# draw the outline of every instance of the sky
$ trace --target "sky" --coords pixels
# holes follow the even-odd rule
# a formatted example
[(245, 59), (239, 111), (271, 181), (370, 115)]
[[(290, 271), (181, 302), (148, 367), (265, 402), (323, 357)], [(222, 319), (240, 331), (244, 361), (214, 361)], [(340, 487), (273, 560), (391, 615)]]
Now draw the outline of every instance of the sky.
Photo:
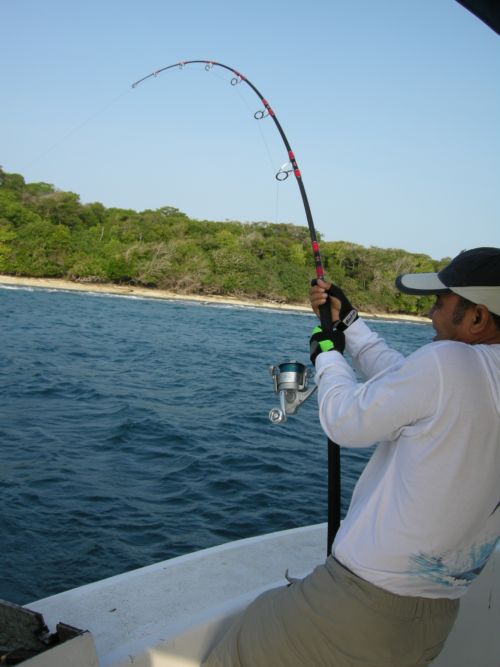
[(220, 67), (207, 71), (202, 64), (175, 68), (132, 88), (130, 84), (158, 69), (185, 60), (214, 60), (243, 73), (271, 104), (297, 158), (315, 225), (322, 239), (425, 253), (436, 259), (453, 256), (465, 248), (500, 245), (500, 38), (454, 0), (286, 0), (267, 1), (191, 0), (175, 3), (165, 0), (0, 0), (0, 164), (6, 172), (22, 173), (28, 183), (42, 181), (79, 194), (83, 203), (101, 201), (105, 206), (141, 210), (172, 206), (199, 220), (229, 220), (308, 224), (295, 177), (279, 183), (274, 175), (289, 159), (272, 118), (254, 119), (262, 103), (247, 84), (230, 85), (231, 75)]

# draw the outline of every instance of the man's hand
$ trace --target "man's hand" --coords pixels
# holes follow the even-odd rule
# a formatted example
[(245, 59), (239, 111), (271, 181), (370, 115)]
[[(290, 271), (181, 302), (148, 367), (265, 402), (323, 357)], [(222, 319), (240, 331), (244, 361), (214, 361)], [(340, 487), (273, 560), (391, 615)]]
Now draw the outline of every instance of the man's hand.
[(330, 305), (332, 316), (332, 321), (343, 331), (358, 318), (358, 314), (343, 291), (339, 287), (321, 280), (316, 280), (310, 289), (310, 297), (311, 305), (315, 313), (319, 318), (319, 307), (330, 300)]
[(328, 333), (324, 333), (321, 327), (318, 326), (313, 329), (311, 338), (310, 339), (310, 358), (314, 366), (318, 355), (323, 352), (335, 350), (343, 354), (345, 346), (345, 337), (343, 332), (335, 329)]
[[(313, 310), (319, 319), (319, 307), (328, 301), (330, 297), (329, 298), (328, 290), (332, 287), (331, 283), (326, 282), (318, 279), (314, 281), (310, 289), (310, 299)], [(335, 322), (340, 319), (339, 313), (342, 305), (339, 299), (334, 297), (330, 299), (330, 304), (332, 317), (332, 321)]]

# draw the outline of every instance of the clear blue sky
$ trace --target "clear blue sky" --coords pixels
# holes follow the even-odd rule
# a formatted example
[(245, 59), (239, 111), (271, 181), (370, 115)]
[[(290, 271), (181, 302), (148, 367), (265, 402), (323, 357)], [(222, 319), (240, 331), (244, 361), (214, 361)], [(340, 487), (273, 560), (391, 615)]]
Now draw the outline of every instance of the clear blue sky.
[(152, 71), (181, 60), (212, 59), (242, 71), (272, 104), (298, 159), (317, 229), (325, 240), (346, 240), (368, 246), (397, 247), (441, 258), (478, 245), (500, 245), (500, 38), (453, 0), (379, 0), (245, 1), (75, 0), (0, 0), (1, 88), (0, 121), (0, 163), (6, 171), (22, 173), (28, 181), (45, 181), (80, 194), (82, 201), (140, 210), (171, 205), (198, 219), (307, 223), (294, 177), (279, 185), (273, 176), (287, 157), (272, 120), (253, 120), (260, 101), (246, 85), (232, 86), (222, 70), (206, 72), (201, 64), (173, 70), (132, 90), (131, 83)]

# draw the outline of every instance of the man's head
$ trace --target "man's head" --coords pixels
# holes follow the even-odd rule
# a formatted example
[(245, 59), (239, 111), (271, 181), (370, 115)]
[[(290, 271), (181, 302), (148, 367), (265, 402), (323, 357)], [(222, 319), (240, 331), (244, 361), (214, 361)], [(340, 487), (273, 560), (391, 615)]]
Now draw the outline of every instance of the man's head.
[(417, 295), (436, 295), (436, 302), (430, 313), (437, 334), (435, 339), (451, 339), (469, 343), (485, 343), (500, 342), (500, 249), (496, 248), (484, 247), (462, 252), (438, 273), (405, 274), (396, 278), (396, 286), (401, 292)]

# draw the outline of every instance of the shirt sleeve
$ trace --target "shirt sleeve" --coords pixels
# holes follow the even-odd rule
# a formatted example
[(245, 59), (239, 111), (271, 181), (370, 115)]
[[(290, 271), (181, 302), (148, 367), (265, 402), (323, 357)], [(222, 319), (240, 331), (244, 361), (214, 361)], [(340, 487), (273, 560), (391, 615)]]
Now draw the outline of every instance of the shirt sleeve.
[(346, 349), (353, 359), (353, 364), (355, 368), (364, 378), (368, 379), (391, 367), (401, 366), (405, 362), (405, 357), (397, 351), (390, 348), (384, 340), (377, 334), (371, 330), (363, 320), (360, 318), (346, 330)]
[(342, 355), (334, 351), (320, 354), (316, 361), (316, 380), (318, 387), (319, 417), (323, 429), (330, 439), (342, 446), (353, 447), (365, 447), (381, 441), (390, 441), (400, 436), (403, 430), (416, 422), (434, 414), (441, 395), (441, 376), (437, 357), (430, 346), (425, 346), (407, 358), (372, 377), (364, 383), (359, 383), (353, 371)]

